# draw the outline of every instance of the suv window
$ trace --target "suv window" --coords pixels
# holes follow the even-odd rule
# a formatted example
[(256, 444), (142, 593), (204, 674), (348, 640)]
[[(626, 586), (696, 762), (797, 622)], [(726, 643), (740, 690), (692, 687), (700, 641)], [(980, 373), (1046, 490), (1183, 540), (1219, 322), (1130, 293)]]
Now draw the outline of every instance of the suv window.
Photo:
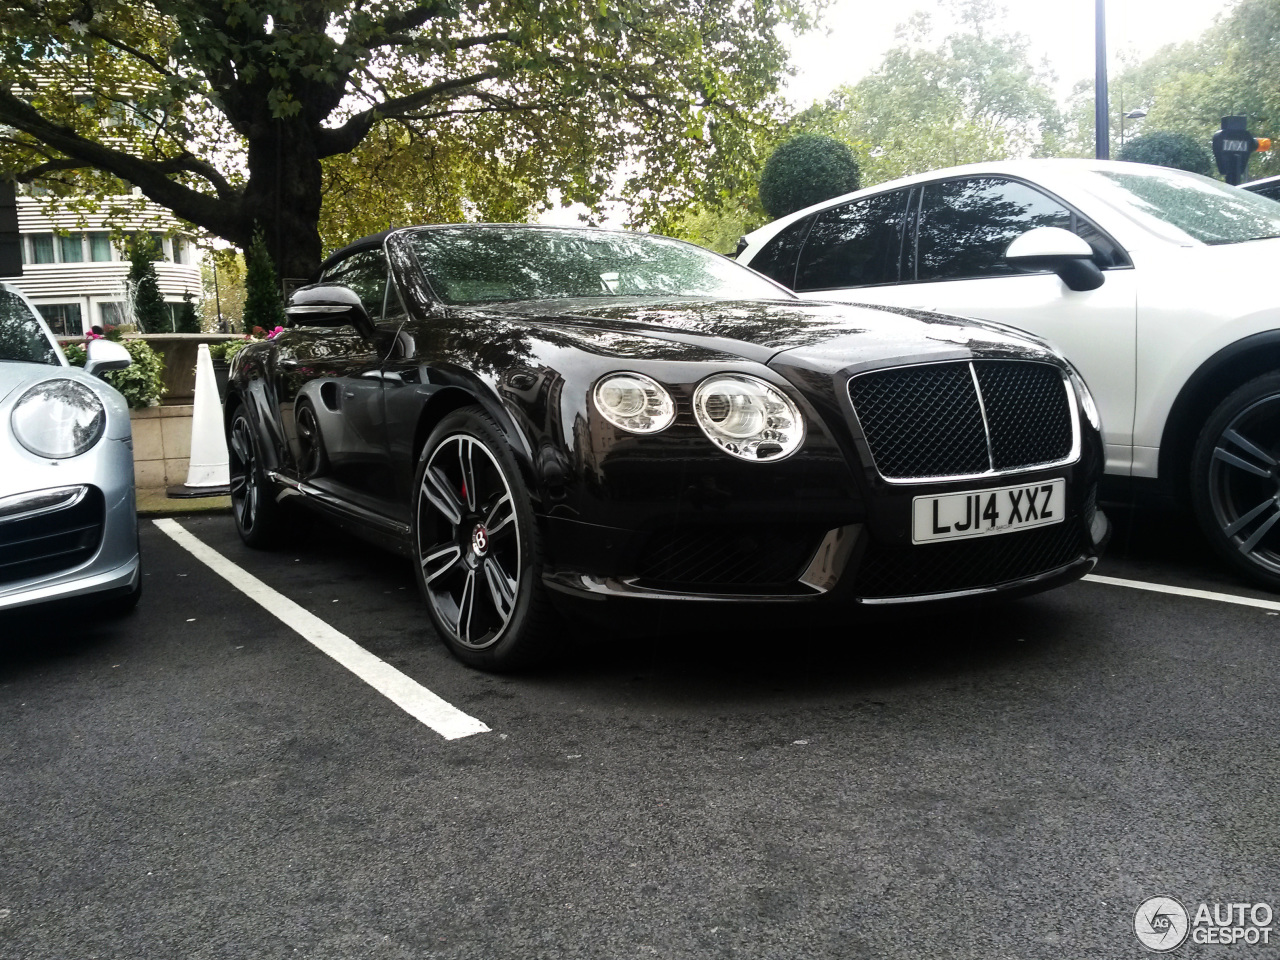
[(794, 288), (796, 273), (797, 257), (814, 220), (814, 216), (809, 216), (790, 224), (771, 239), (751, 261), (749, 267), (789, 288)]
[(1026, 268), (1007, 263), (1004, 256), (1009, 244), (1018, 236), (1035, 227), (1050, 226), (1071, 230), (1073, 226), (1072, 212), (1058, 201), (1023, 183), (992, 177), (977, 177), (930, 184), (925, 187), (919, 221), (916, 276), (917, 280), (946, 280), (1027, 273)]
[(821, 212), (803, 246), (794, 285), (797, 291), (808, 291), (896, 282), (900, 280), (901, 234), (909, 190), (898, 190), (850, 202)]
[(382, 319), (388, 276), (388, 266), (381, 250), (366, 250), (355, 253), (326, 270), (321, 278), (325, 282), (341, 284), (351, 289), (358, 295), (371, 319), (376, 323)]

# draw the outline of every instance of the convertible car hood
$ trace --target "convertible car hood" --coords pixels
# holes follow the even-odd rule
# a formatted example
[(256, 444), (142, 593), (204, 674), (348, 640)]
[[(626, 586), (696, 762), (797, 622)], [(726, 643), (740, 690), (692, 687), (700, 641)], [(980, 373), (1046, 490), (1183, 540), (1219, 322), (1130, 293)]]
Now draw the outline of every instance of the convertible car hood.
[(802, 301), (674, 301), (662, 303), (626, 301), (576, 301), (560, 301), (552, 312), (546, 303), (510, 304), (503, 312), (538, 318), (552, 325), (584, 325), (614, 333), (625, 333), (699, 346), (766, 364), (804, 367), (815, 372), (834, 373), (868, 362), (887, 363), (954, 358), (978, 354), (1040, 358), (1052, 353), (1041, 342), (1022, 332), (997, 324), (916, 310)]

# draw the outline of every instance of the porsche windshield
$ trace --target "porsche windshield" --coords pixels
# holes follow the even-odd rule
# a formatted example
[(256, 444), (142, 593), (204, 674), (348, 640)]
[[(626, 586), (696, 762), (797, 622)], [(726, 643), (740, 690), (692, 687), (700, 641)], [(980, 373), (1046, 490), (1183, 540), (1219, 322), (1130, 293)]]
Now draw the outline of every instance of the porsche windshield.
[(42, 325), (24, 300), (10, 290), (0, 288), (0, 361), (11, 361), (60, 365), (59, 355), (54, 344), (47, 335)]
[(694, 245), (648, 234), (547, 227), (495, 226), (430, 227), (411, 235), (408, 239), (434, 292), (447, 303), (461, 305), (527, 300), (593, 297), (690, 297), (720, 299), (790, 299), (792, 295), (729, 259)]
[(1158, 231), (1176, 240), (1187, 237), (1208, 245), (1228, 244), (1280, 236), (1280, 202), (1197, 175), (1179, 172), (1139, 168), (1137, 172), (1097, 171), (1092, 174), (1092, 192), (1111, 203), (1132, 209), (1175, 229)]

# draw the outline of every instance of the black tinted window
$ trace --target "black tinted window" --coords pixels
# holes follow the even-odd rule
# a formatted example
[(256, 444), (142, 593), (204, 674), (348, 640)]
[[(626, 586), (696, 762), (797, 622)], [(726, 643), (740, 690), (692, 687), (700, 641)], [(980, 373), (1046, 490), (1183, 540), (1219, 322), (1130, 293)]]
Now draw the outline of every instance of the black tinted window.
[(1016, 237), (1035, 227), (1050, 226), (1072, 230), (1072, 212), (1055, 200), (1022, 183), (995, 178), (972, 178), (927, 185), (925, 189), (920, 217), (916, 275), (919, 280), (955, 279), (1025, 273), (1026, 269), (1006, 263), (1004, 256), (1008, 246)]
[(0, 361), (16, 361), (60, 365), (60, 360), (52, 342), (48, 338), (36, 317), (23, 300), (9, 291), (0, 289)]
[(324, 281), (343, 285), (354, 291), (360, 298), (368, 314), (375, 322), (381, 319), (388, 275), (386, 260), (380, 250), (367, 250), (352, 255), (326, 270), (323, 276)]
[(804, 291), (861, 286), (898, 281), (901, 246), (901, 233), (908, 191), (902, 190), (854, 201), (822, 212), (811, 230), (801, 253), (795, 288)]
[(796, 272), (797, 257), (815, 217), (809, 216), (789, 225), (772, 238), (751, 261), (749, 267), (790, 288), (794, 287)]

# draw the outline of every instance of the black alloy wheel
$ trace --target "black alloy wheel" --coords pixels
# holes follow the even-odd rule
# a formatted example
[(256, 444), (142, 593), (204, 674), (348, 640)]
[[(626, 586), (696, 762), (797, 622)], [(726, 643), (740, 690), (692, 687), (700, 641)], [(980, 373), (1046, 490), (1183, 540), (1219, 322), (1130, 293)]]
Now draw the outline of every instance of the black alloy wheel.
[(298, 474), (302, 479), (310, 479), (322, 474), (327, 469), (327, 459), (315, 409), (309, 401), (302, 399), (297, 402), (295, 418), (296, 431), (299, 448)]
[(1222, 401), (1207, 422), (1196, 445), (1192, 469), (1192, 498), (1200, 525), (1219, 554), (1256, 583), (1273, 590), (1280, 590), (1280, 374), (1269, 374), (1246, 383)]
[(273, 498), (270, 486), (264, 474), (254, 429), (246, 408), (242, 405), (236, 411), (228, 432), (230, 495), (233, 515), (239, 535), (248, 546), (256, 548), (269, 548), (278, 541), (280, 526), (280, 507)]
[(490, 670), (510, 669), (531, 662), (541, 650), (551, 614), (543, 585), (540, 541), (532, 506), (513, 455), (502, 432), (481, 407), (471, 407), (448, 414), (434, 430), (423, 449), (416, 472), (413, 517), (417, 577), (438, 631), (454, 654), (466, 664)]

